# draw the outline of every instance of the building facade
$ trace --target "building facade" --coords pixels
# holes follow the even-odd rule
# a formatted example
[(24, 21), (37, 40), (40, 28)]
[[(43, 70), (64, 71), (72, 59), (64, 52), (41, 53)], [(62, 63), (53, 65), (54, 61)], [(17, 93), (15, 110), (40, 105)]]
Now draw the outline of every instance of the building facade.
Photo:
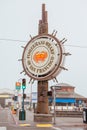
[[(87, 105), (87, 98), (75, 92), (75, 87), (65, 83), (60, 83), (56, 85), (56, 90), (55, 88), (56, 94), (56, 100), (55, 98), (56, 105), (56, 109), (63, 110), (82, 110), (84, 106), (85, 108)], [(49, 98), (49, 102), (51, 106), (53, 104), (54, 96), (53, 96)]]
[(0, 89), (0, 106), (2, 107), (11, 106), (12, 100), (12, 96), (14, 95), (14, 91), (13, 91), (9, 89)]

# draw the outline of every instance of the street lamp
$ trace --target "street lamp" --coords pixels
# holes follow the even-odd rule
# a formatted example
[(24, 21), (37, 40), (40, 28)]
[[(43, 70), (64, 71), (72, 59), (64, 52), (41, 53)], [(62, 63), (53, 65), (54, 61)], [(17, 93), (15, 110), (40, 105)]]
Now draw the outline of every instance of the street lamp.
[(54, 120), (53, 124), (56, 124), (56, 108), (55, 110), (56, 104), (56, 89), (60, 90), (62, 88), (60, 86), (56, 85), (55, 86), (51, 86), (51, 90), (53, 91), (53, 99), (54, 111)]
[(32, 80), (30, 83), (30, 109), (31, 111), (32, 101)]

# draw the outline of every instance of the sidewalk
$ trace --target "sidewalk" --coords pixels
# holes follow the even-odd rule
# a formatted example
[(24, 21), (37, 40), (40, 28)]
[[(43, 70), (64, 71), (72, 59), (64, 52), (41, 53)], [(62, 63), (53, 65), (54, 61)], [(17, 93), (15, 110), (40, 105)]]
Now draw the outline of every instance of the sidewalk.
[[(34, 115), (33, 111), (26, 110), (26, 120), (19, 120), (19, 111), (17, 114), (13, 114), (11, 113), (16, 125), (17, 125), (21, 126), (23, 123), (24, 127), (25, 125), (28, 126), (33, 126), (33, 127), (37, 125), (38, 124), (51, 124), (52, 126), (63, 127), (73, 127), (71, 126), (75, 127), (73, 126), (78, 127), (87, 127), (87, 124), (85, 123), (83, 123), (83, 118), (78, 118), (74, 117), (76, 118), (68, 117), (56, 117), (54, 122), (54, 117), (52, 118), (52, 122), (34, 122), (33, 118), (34, 116)], [(54, 123), (55, 121), (55, 125)]]

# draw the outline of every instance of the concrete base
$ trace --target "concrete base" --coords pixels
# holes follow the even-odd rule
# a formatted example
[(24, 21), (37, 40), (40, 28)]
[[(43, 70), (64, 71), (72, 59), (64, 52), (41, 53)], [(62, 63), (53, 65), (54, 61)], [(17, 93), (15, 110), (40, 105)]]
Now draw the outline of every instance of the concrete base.
[(34, 122), (52, 122), (52, 115), (50, 114), (34, 114)]

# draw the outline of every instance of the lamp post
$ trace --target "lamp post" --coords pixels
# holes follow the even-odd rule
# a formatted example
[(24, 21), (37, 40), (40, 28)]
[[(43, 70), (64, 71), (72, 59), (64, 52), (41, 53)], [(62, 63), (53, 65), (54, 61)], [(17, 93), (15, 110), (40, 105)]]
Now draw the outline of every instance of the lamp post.
[(56, 104), (56, 89), (60, 90), (62, 88), (60, 86), (56, 85), (55, 86), (51, 86), (51, 90), (53, 91), (53, 99), (54, 111), (54, 119), (53, 124), (56, 124), (56, 108), (55, 110)]
[(56, 109), (55, 111), (56, 103), (56, 97), (55, 86), (54, 87), (53, 96), (54, 100), (53, 98), (54, 110), (54, 122), (52, 123), (56, 124)]

